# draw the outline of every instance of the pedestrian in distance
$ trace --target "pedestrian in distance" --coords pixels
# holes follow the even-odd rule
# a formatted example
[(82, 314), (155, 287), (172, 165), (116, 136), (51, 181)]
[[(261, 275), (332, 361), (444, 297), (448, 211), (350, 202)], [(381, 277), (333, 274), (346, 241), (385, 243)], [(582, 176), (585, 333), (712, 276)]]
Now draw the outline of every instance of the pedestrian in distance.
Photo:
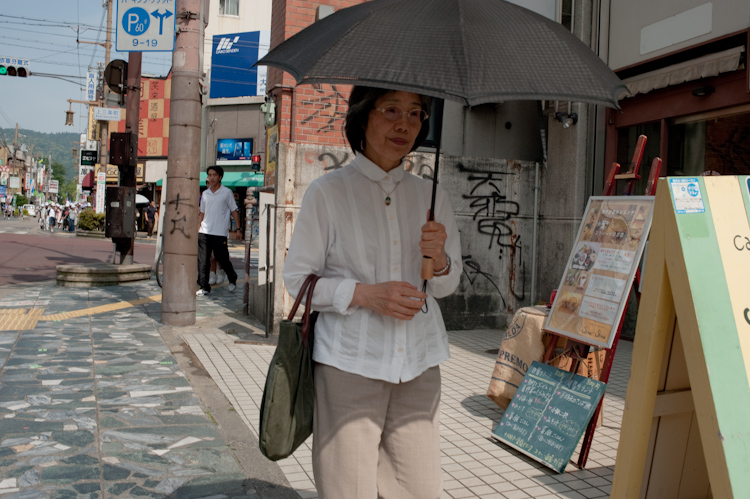
[(70, 233), (75, 232), (75, 228), (77, 221), (77, 211), (75, 207), (71, 206), (69, 209), (68, 220), (68, 224), (69, 222), (68, 229)]
[[(315, 326), (313, 354), (315, 390), (312, 463), (319, 496), (328, 499), (363, 497), (439, 499), (442, 483), (439, 441), (440, 364), (450, 357), (446, 330), (436, 299), (455, 292), (462, 272), (460, 238), (452, 209), (442, 188), (438, 185), (434, 221), (427, 221), (433, 183), (406, 172), (404, 158), (427, 138), (431, 98), (407, 92), (356, 86), (351, 92), (344, 133), (355, 155), (353, 162), (314, 180), (307, 189), (297, 219), (283, 270), (284, 285), (292, 297), (296, 297), (308, 274), (320, 275), (312, 297), (312, 309), (320, 313)], [(424, 256), (434, 259), (433, 278), (426, 281), (426, 292), (422, 292), (420, 272)]]
[(156, 210), (154, 201), (151, 201), (148, 205), (144, 210), (146, 224), (147, 226), (147, 237), (152, 239), (153, 235), (153, 231), (155, 223), (155, 219), (157, 210)]
[(50, 232), (54, 232), (54, 228), (56, 223), (56, 213), (54, 205), (50, 205), (47, 214), (48, 212), (48, 220), (49, 230)]
[(229, 225), (230, 215), (234, 219), (237, 229), (235, 233), (237, 239), (242, 240), (242, 234), (240, 230), (238, 208), (231, 190), (221, 184), (224, 172), (220, 166), (209, 166), (207, 170), (207, 188), (201, 195), (199, 221), (200, 225), (198, 243), (198, 284), (200, 288), (196, 294), (202, 296), (210, 293), (212, 287), (209, 283), (210, 265), (210, 257), (212, 253), (217, 262), (226, 272), (229, 283), (227, 289), (232, 293), (236, 288), (237, 275), (230, 260), (228, 249)]

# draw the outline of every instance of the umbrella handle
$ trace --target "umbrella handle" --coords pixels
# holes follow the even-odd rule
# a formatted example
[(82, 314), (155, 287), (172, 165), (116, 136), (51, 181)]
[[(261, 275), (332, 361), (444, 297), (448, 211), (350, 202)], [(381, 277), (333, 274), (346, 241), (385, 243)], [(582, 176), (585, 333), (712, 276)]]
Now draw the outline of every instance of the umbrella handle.
[[(430, 222), (434, 220), (437, 184), (438, 182), (438, 171), (441, 142), (442, 123), (444, 104), (444, 99), (435, 99), (435, 106), (434, 138), (436, 145), (431, 202), (429, 217)], [(423, 256), (421, 272), (421, 278), (425, 281), (423, 284), (423, 291), (426, 291), (426, 281), (433, 278), (434, 266), (434, 260), (428, 256)]]
[(421, 272), (421, 278), (425, 280), (429, 280), (433, 278), (434, 266), (434, 260), (427, 256), (423, 256)]

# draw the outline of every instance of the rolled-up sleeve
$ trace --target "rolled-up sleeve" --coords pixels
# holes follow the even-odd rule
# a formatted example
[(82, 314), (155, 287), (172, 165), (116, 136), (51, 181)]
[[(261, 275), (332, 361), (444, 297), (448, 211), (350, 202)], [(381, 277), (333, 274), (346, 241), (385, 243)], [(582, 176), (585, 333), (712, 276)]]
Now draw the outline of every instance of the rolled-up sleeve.
[[(317, 312), (335, 312), (346, 315), (352, 313), (355, 309), (350, 307), (357, 281), (353, 279), (330, 277), (325, 276), (326, 255), (330, 249), (332, 230), (325, 200), (322, 192), (314, 181), (307, 190), (303, 199), (301, 207), (296, 219), (293, 233), (284, 264), (283, 276), (286, 290), (295, 300), (307, 276), (311, 274), (321, 276), (315, 287), (312, 305)], [(306, 302), (305, 296), (301, 303)]]
[(462, 261), (460, 235), (452, 208), (441, 186), (438, 186), (437, 192), (435, 214), (435, 220), (444, 225), (447, 236), (445, 250), (451, 261), (451, 265), (449, 273), (445, 275), (433, 277), (428, 283), (427, 292), (435, 298), (442, 298), (449, 295), (455, 291), (459, 284), (462, 271)]

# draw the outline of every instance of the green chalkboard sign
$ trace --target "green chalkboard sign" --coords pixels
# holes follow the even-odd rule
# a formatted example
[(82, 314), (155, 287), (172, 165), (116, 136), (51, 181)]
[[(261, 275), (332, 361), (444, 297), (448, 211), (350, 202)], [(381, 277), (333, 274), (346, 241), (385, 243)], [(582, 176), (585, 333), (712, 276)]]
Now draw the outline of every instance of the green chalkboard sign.
[(571, 373), (534, 361), (527, 372), (512, 401), (492, 435), (496, 439), (518, 450), (558, 472), (563, 473), (605, 390), (605, 383)]

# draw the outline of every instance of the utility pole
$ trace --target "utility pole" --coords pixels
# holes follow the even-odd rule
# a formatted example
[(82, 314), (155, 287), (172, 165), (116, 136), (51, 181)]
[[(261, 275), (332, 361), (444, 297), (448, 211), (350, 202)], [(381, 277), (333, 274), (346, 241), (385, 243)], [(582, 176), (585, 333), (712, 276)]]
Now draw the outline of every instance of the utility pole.
[[(106, 169), (109, 162), (109, 121), (103, 121), (101, 126), (100, 157), (100, 170), (106, 173)], [(109, 64), (111, 55), (112, 7), (113, 0), (104, 0), (107, 7), (107, 26), (105, 48), (105, 68)], [(104, 82), (103, 87), (103, 101), (106, 102), (109, 91), (108, 85)]]
[(197, 270), (200, 154), (201, 140), (201, 100), (199, 80), (203, 69), (200, 64), (200, 53), (203, 49), (202, 30), (202, 0), (176, 0), (177, 32), (173, 54), (169, 136), (170, 146), (168, 156), (166, 209), (163, 228), (165, 276), (170, 284), (162, 289), (162, 323), (179, 327), (195, 324)]

